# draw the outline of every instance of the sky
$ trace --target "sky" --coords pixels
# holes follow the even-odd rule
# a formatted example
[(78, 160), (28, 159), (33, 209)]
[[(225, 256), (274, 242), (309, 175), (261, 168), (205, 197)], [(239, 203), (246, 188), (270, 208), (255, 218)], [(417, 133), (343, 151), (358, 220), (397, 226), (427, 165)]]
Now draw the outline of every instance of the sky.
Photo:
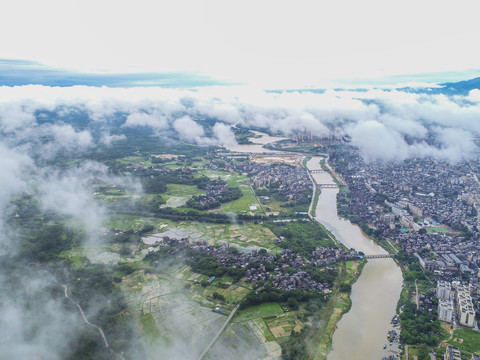
[(55, 69), (93, 73), (187, 73), (224, 82), (239, 83), (267, 88), (299, 88), (352, 83), (356, 84), (386, 82), (462, 80), (473, 76), (480, 68), (480, 50), (476, 44), (478, 36), (478, 0), (461, 0), (454, 2), (441, 0), (403, 1), (375, 0), (353, 1), (284, 1), (280, 0), (242, 1), (211, 0), (197, 1), (188, 0), (168, 1), (117, 1), (11, 0), (0, 3), (0, 58), (33, 61)]

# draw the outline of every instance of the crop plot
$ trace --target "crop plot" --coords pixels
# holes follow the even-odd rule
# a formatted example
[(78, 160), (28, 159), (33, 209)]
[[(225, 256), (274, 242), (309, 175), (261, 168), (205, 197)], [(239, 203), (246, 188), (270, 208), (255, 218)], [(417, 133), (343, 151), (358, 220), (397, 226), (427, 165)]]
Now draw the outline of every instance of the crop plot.
[(156, 358), (160, 350), (163, 358), (171, 359), (179, 358), (184, 359), (195, 359), (204, 349), (226, 319), (224, 315), (214, 312), (210, 308), (202, 306), (197, 302), (192, 300), (192, 293), (183, 287), (184, 282), (164, 276), (149, 274), (139, 271), (124, 278), (121, 286), (126, 295), (130, 307), (137, 312), (146, 340), (147, 358)]
[(171, 184), (167, 184), (167, 191), (161, 195), (166, 200), (166, 204), (161, 207), (171, 207), (173, 208), (185, 205), (188, 200), (194, 196), (202, 195), (205, 194), (205, 191), (199, 189), (195, 186), (191, 185)]
[(151, 235), (151, 237), (160, 239), (164, 236), (168, 236), (174, 238), (189, 238), (193, 241), (206, 241), (212, 245), (227, 242), (249, 250), (264, 248), (268, 250), (281, 250), (278, 246), (274, 244), (275, 234), (269, 229), (260, 224), (245, 223), (231, 224), (215, 224), (191, 222), (182, 222), (176, 223), (164, 220), (153, 225), (159, 230), (161, 227), (161, 232)]
[(281, 359), (281, 349), (278, 343), (274, 341), (268, 341), (256, 324), (252, 319), (241, 323), (231, 323), (226, 329), (207, 355), (206, 359), (212, 360), (233, 358), (232, 359)]

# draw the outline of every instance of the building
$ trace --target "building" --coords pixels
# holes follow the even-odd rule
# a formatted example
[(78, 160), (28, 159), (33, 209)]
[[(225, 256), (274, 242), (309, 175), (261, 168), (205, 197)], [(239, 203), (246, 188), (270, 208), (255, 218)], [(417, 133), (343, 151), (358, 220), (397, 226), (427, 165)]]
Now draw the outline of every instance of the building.
[(441, 299), (439, 300), (438, 309), (438, 319), (442, 321), (444, 321), (448, 323), (452, 323), (453, 319), (454, 312), (454, 308), (453, 301), (451, 300), (445, 300)]
[(456, 298), (457, 304), (457, 312), (460, 324), (465, 326), (472, 327), (474, 326), (475, 318), (475, 311), (473, 305), (472, 299), (468, 287), (463, 285), (458, 285), (457, 288)]
[(474, 354), (472, 354), (471, 360), (480, 360), (480, 355)]
[(451, 300), (453, 297), (452, 287), (450, 282), (442, 281), (438, 281), (437, 284), (437, 298), (443, 300)]
[(445, 360), (461, 360), (461, 354), (458, 348), (454, 347), (449, 345), (446, 350), (445, 356)]

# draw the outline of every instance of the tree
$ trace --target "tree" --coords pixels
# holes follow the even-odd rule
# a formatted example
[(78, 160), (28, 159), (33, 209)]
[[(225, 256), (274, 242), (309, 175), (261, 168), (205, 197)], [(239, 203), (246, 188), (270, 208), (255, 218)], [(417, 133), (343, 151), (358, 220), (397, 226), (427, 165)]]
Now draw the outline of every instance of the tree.
[(299, 304), (297, 300), (295, 298), (291, 297), (287, 300), (287, 305), (289, 308), (293, 310), (297, 310), (299, 308)]

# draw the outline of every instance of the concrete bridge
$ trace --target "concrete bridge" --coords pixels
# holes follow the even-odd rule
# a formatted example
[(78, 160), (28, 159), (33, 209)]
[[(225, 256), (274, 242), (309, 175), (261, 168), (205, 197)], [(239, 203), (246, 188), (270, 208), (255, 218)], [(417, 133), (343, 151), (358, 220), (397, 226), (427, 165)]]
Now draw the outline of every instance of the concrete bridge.
[(367, 259), (378, 258), (390, 258), (394, 257), (394, 254), (379, 254), (375, 255), (366, 255), (363, 257)]
[(337, 188), (340, 186), (336, 184), (318, 184), (316, 185), (320, 188)]
[(312, 174), (325, 173), (326, 171), (322, 169), (318, 169), (316, 170), (310, 170), (310, 171)]

